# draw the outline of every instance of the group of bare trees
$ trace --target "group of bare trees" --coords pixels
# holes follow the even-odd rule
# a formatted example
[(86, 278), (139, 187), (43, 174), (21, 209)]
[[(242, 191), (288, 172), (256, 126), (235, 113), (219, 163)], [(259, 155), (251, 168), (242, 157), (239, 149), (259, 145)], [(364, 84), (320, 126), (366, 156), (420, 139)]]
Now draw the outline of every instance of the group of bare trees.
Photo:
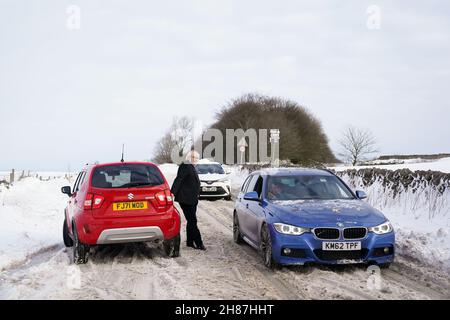
[[(247, 94), (231, 101), (216, 114), (216, 122), (211, 125), (212, 128), (221, 130), (224, 134), (226, 129), (280, 129), (280, 160), (289, 160), (293, 163), (308, 165), (322, 163), (330, 163), (338, 161), (328, 145), (328, 139), (323, 130), (320, 122), (303, 107), (292, 101), (275, 97), (271, 97), (255, 94)], [(192, 133), (194, 124), (193, 120), (187, 117), (176, 117), (162, 138), (157, 142), (152, 160), (157, 163), (171, 163), (173, 150), (188, 151), (194, 143)], [(372, 133), (368, 130), (350, 126), (343, 132), (342, 137), (339, 141), (340, 148), (339, 157), (346, 162), (354, 166), (363, 161), (370, 155), (376, 153), (376, 141)]]
[(192, 132), (194, 124), (193, 120), (187, 117), (175, 117), (172, 121), (172, 123), (164, 135), (157, 143), (154, 152), (154, 156), (152, 160), (157, 163), (172, 163), (172, 155), (173, 150), (182, 150), (186, 151), (193, 144), (192, 137)]

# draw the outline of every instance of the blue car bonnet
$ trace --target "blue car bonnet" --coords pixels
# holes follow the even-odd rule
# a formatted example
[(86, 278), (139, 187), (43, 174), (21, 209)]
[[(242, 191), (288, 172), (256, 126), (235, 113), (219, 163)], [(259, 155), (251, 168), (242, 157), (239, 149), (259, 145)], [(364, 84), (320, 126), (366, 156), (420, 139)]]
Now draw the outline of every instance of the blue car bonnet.
[(336, 223), (343, 223), (345, 227), (352, 226), (363, 226), (368, 227), (380, 224), (387, 220), (381, 212), (375, 209), (365, 202), (356, 199), (350, 200), (307, 200), (285, 201), (278, 201), (268, 202), (267, 208), (273, 215), (275, 219), (287, 224), (310, 228), (321, 227), (336, 227)]

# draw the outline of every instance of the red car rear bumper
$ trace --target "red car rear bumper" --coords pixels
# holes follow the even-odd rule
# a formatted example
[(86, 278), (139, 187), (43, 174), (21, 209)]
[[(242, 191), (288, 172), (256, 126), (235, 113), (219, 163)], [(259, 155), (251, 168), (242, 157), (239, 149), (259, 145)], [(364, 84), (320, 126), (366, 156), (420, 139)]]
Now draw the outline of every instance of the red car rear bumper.
[[(163, 240), (171, 239), (179, 235), (181, 225), (180, 216), (177, 210), (173, 206), (163, 214), (158, 214), (140, 217), (127, 217), (105, 218), (94, 218), (91, 211), (86, 211), (78, 215), (76, 221), (76, 226), (78, 235), (80, 242), (90, 245), (95, 245), (103, 242), (99, 238), (104, 239), (105, 234), (110, 233), (114, 233), (114, 230), (126, 229), (129, 230), (140, 230), (147, 229), (144, 227), (158, 227), (152, 229), (156, 230), (159, 228), (161, 236), (158, 236), (154, 239)], [(136, 232), (136, 237), (131, 236), (128, 232), (129, 241), (124, 238), (120, 241), (116, 242), (127, 242), (148, 241)]]

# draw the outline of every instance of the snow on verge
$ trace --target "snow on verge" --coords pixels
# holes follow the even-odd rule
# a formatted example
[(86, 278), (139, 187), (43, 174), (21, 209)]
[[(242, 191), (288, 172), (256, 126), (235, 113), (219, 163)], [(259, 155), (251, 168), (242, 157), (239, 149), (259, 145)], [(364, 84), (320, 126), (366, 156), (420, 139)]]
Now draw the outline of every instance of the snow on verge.
[(68, 181), (64, 179), (56, 179), (48, 181), (41, 181), (35, 178), (26, 178), (17, 182), (8, 189), (4, 186), (0, 184), (0, 270), (26, 259), (28, 256), (52, 246), (61, 243), (62, 239), (63, 210), (67, 201), (67, 196), (61, 193), (60, 188), (64, 185), (69, 185)]

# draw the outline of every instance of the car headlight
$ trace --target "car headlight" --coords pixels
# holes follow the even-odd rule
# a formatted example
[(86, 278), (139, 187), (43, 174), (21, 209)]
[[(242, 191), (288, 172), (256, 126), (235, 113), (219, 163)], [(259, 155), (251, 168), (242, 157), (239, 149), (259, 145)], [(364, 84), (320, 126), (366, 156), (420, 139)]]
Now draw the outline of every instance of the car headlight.
[(230, 183), (230, 178), (228, 177), (226, 177), (218, 180), (219, 182), (223, 182)]
[(299, 226), (294, 226), (282, 223), (275, 223), (273, 224), (276, 231), (283, 234), (292, 235), (302, 235), (302, 234), (310, 231), (311, 230), (307, 228), (297, 227)]
[(381, 235), (381, 234), (385, 234), (393, 231), (393, 228), (390, 222), (388, 221), (384, 223), (374, 227), (369, 228), (369, 231)]

